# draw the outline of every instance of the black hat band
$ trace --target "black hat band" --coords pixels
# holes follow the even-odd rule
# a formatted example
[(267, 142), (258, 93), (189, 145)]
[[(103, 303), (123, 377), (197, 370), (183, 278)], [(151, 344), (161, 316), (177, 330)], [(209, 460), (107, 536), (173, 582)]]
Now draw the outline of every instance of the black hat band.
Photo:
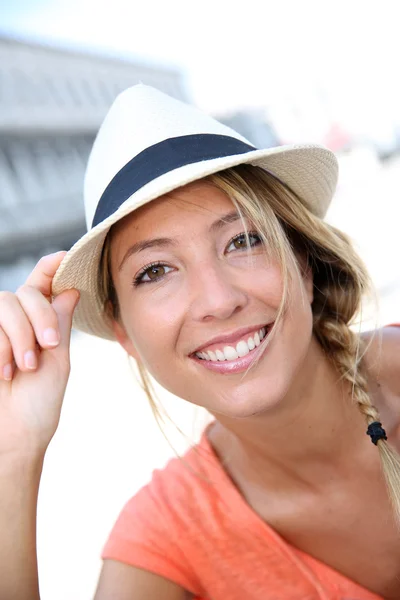
[(186, 165), (219, 158), (247, 153), (258, 149), (235, 138), (227, 136), (211, 134), (195, 134), (166, 139), (145, 149), (127, 163), (113, 178), (103, 193), (98, 204), (92, 223), (92, 228), (110, 216), (130, 197), (141, 188), (152, 180), (173, 170)]

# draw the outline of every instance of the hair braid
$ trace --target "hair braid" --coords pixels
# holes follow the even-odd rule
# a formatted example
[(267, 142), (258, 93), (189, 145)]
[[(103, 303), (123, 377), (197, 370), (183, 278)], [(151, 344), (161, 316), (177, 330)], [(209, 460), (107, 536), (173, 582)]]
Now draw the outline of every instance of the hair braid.
[(379, 414), (376, 408), (372, 405), (370, 397), (362, 359), (360, 355), (363, 349), (360, 337), (352, 331), (346, 323), (331, 319), (324, 319), (322, 314), (318, 318), (314, 319), (314, 330), (318, 339), (323, 347), (331, 357), (336, 367), (343, 378), (351, 384), (354, 399), (357, 403), (361, 413), (365, 416), (368, 425), (374, 421), (379, 421)]
[[(360, 336), (352, 331), (347, 323), (339, 318), (334, 319), (329, 308), (325, 305), (325, 310), (321, 312), (314, 312), (314, 328), (315, 334), (324, 349), (331, 358), (343, 379), (351, 384), (353, 400), (356, 402), (361, 414), (365, 417), (367, 425), (380, 420), (379, 412), (371, 401), (362, 357), (364, 349)], [(381, 439), (377, 442), (383, 473), (385, 478), (397, 525), (400, 526), (400, 458), (398, 454), (386, 440)]]

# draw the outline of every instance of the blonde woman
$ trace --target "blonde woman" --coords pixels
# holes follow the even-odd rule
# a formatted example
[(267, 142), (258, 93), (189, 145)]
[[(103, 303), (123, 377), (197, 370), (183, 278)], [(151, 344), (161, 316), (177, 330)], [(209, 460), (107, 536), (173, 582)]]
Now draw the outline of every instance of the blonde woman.
[(215, 418), (198, 444), (182, 458), (172, 459), (123, 509), (103, 550), (104, 563), (95, 600), (159, 600), (396, 599), (400, 598), (399, 459), (400, 332), (393, 326), (372, 334), (359, 335), (349, 328), (369, 287), (367, 272), (345, 236), (322, 221), (336, 186), (337, 162), (328, 150), (312, 146), (255, 149), (239, 135), (197, 111), (144, 85), (126, 90), (113, 105), (99, 133), (90, 158), (85, 184), (85, 204), (89, 231), (69, 252), (43, 257), (17, 294), (0, 294), (0, 600), (37, 600), (39, 596), (35, 543), (35, 514), (41, 470), (46, 449), (56, 430), (69, 370), (69, 341), (73, 313), (76, 328), (118, 342), (136, 360), (149, 401), (153, 402), (150, 376), (183, 400), (205, 407)]

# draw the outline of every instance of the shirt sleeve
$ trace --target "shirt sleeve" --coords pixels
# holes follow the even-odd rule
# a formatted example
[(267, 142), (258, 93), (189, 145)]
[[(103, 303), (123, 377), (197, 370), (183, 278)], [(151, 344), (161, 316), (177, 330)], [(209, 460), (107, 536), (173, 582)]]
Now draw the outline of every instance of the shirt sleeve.
[(127, 502), (120, 514), (103, 549), (102, 558), (116, 560), (146, 570), (150, 571), (175, 583), (193, 594), (197, 594), (199, 589), (198, 583), (185, 557), (184, 545), (185, 533), (183, 526), (179, 518), (179, 498), (175, 503), (171, 499), (161, 483), (155, 471), (152, 481)]

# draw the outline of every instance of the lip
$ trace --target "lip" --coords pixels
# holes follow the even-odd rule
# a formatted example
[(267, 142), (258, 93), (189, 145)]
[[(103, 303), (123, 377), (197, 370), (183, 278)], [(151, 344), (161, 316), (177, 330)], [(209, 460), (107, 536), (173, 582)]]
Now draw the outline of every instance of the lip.
[(266, 335), (259, 346), (243, 357), (240, 357), (231, 361), (213, 361), (203, 360), (197, 357), (195, 354), (191, 355), (191, 359), (203, 367), (220, 374), (233, 374), (246, 371), (259, 356), (264, 346), (264, 342), (269, 335), (269, 331), (267, 331)]
[(239, 341), (245, 336), (251, 333), (259, 331), (263, 327), (269, 328), (271, 324), (262, 323), (262, 324), (254, 326), (239, 329), (229, 334), (214, 337), (209, 340), (202, 345), (196, 348), (192, 353), (193, 356), (197, 352), (199, 352), (211, 345), (219, 343), (228, 344), (234, 344)]

